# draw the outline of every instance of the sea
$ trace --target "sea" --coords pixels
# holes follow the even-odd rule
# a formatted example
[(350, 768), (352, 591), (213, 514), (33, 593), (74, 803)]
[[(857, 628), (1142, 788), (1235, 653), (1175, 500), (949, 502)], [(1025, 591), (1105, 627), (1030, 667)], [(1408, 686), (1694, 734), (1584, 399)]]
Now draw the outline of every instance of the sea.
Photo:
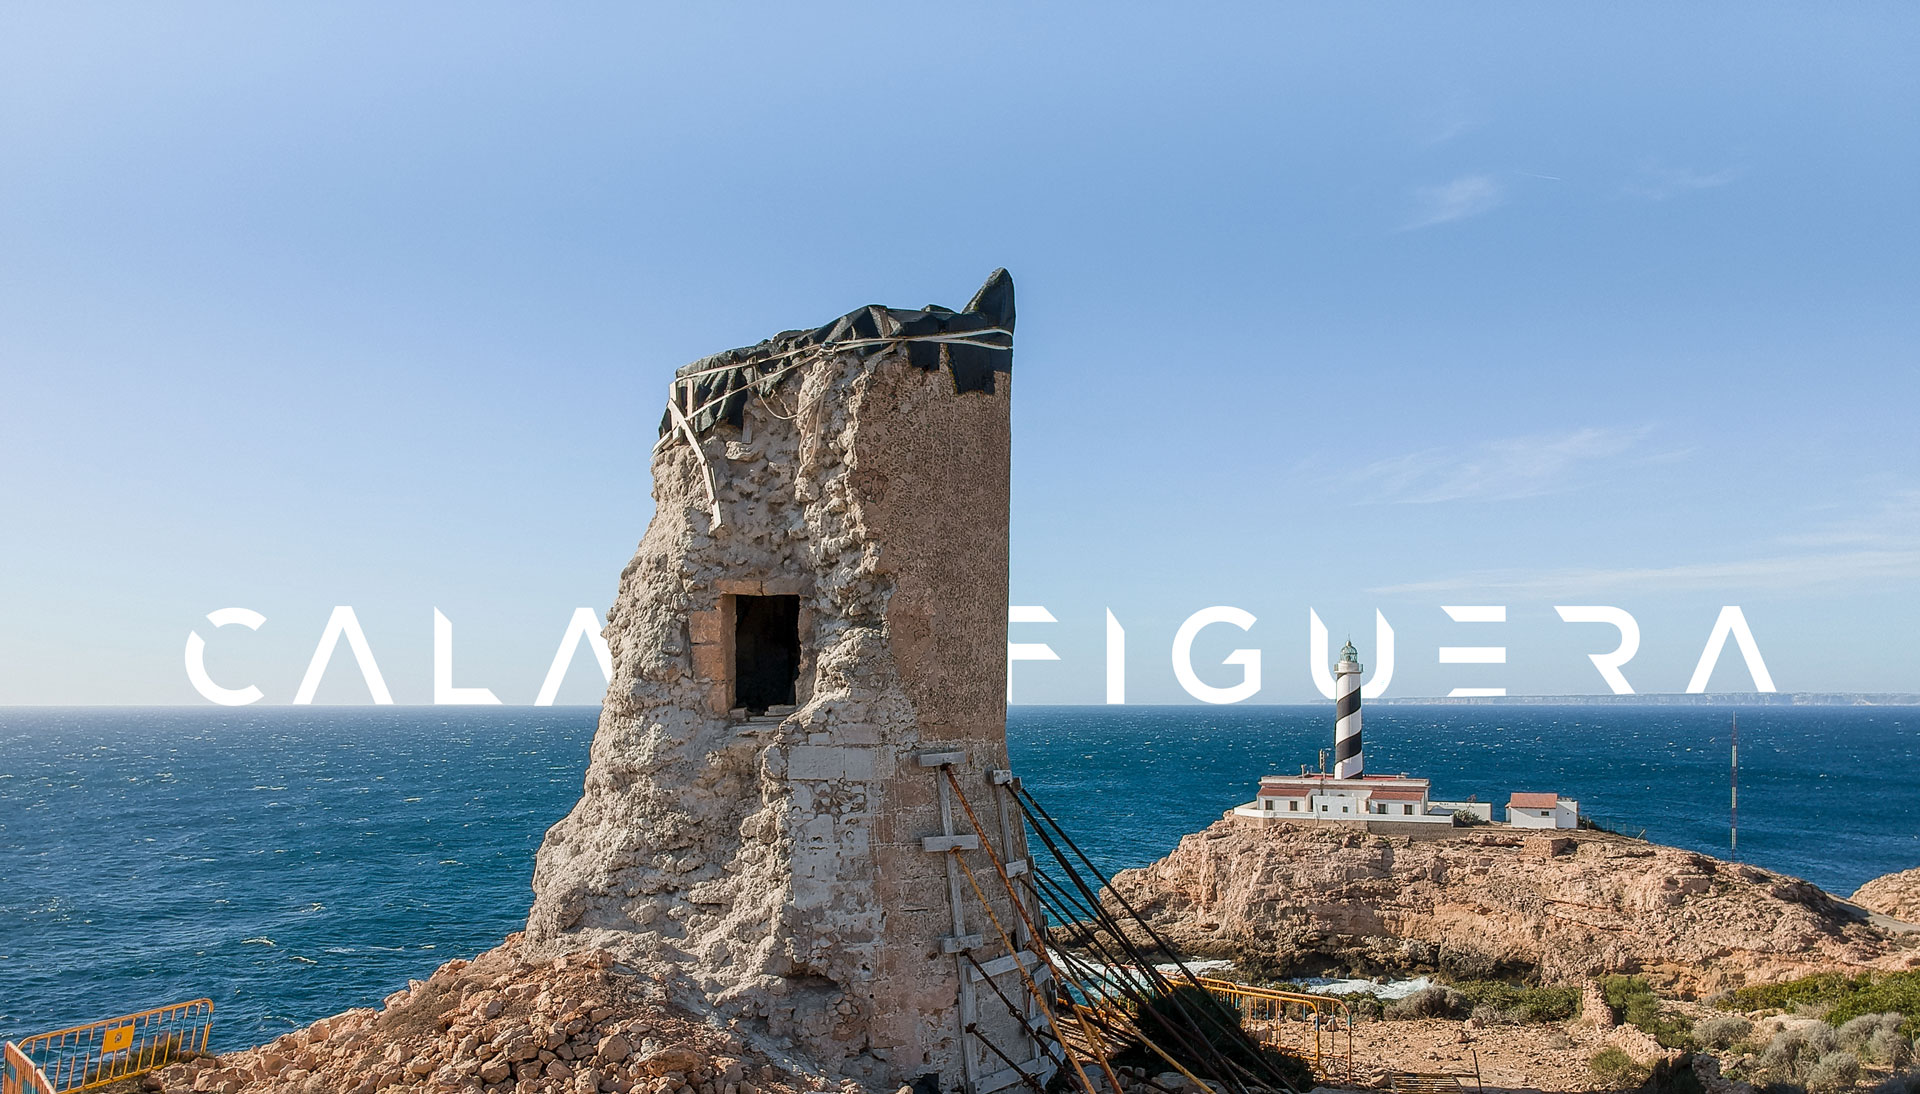
[[(454, 957), (471, 957), (525, 924), (534, 854), (544, 833), (578, 798), (597, 708), (302, 708), (0, 709), (0, 1037), (14, 1038), (206, 995), (214, 1001), (213, 1047), (223, 1051), (258, 1043), (327, 1014), (371, 1004)], [(1730, 710), (1712, 707), (1385, 706), (1366, 712), (1366, 769), (1431, 777), (1436, 798), (1503, 802), (1512, 790), (1553, 791), (1579, 800), (1584, 814), (1617, 831), (1726, 858), (1730, 848)], [(1252, 794), (1260, 774), (1296, 772), (1330, 744), (1331, 712), (1322, 707), (1112, 707), (1013, 707), (1007, 720), (1012, 761), (1029, 789), (1107, 872), (1148, 864)], [(1740, 859), (1810, 880), (1843, 897), (1869, 878), (1920, 864), (1920, 708), (1769, 707), (1740, 710), (1739, 851)]]

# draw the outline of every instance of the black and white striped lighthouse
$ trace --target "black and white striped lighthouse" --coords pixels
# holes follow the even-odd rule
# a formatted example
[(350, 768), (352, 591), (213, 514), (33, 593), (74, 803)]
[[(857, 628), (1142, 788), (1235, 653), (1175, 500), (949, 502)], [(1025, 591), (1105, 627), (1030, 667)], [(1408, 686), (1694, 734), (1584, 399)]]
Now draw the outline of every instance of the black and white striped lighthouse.
[(1363, 772), (1361, 699), (1363, 666), (1358, 662), (1357, 650), (1349, 640), (1340, 652), (1340, 659), (1335, 667), (1336, 736), (1334, 773), (1337, 778), (1359, 778)]

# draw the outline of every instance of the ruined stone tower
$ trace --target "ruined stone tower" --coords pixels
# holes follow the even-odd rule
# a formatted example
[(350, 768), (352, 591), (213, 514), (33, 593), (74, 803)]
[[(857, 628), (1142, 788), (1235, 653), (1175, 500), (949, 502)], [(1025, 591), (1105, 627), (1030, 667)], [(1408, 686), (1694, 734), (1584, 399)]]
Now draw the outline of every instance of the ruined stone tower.
[(662, 973), (683, 1000), (738, 1020), (761, 1043), (889, 1093), (900, 1085), (984, 1093), (1019, 1082), (1007, 1060), (1044, 1079), (1053, 1067), (1032, 1034), (1040, 1019), (1028, 988), (1027, 927), (977, 836), (976, 818), (1015, 878), (1025, 865), (1025, 834), (1009, 793), (1004, 719), (1013, 282), (997, 270), (964, 310), (862, 308), (828, 324), (694, 362), (676, 373), (653, 459), (655, 514), (622, 580), (606, 633), (615, 664), (580, 802), (547, 835), (538, 855), (529, 936), (545, 947), (608, 946), (645, 971)]

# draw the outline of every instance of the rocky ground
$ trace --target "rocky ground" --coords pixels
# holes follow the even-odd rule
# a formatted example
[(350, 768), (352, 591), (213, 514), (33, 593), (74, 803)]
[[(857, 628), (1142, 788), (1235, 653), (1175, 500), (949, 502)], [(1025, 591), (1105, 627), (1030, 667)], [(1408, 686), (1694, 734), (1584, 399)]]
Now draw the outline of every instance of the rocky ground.
[(1375, 1021), (1358, 1023), (1353, 1041), (1357, 1079), (1368, 1085), (1389, 1086), (1394, 1072), (1445, 1073), (1463, 1077), (1469, 1088), (1479, 1081), (1492, 1091), (1588, 1091), (1600, 1086), (1587, 1061), (1607, 1043), (1608, 1032), (1584, 1023), (1543, 1024), (1472, 1028), (1465, 1022), (1431, 1019), (1414, 1021)]
[(1852, 902), (1873, 912), (1911, 923), (1920, 923), (1920, 867), (1875, 878), (1859, 888), (1851, 898)]
[(170, 1094), (368, 1094), (378, 1091), (442, 1094), (627, 1094), (786, 1094), (825, 1089), (827, 1084), (797, 1076), (776, 1061), (748, 1049), (733, 1033), (669, 1006), (659, 985), (636, 971), (620, 968), (606, 952), (582, 952), (547, 961), (529, 958), (517, 936), (471, 962), (454, 961), (389, 997), (381, 1009), (349, 1010), (250, 1050), (171, 1065), (144, 1078), (143, 1089)]
[[(1187, 838), (1166, 860), (1116, 878), (1116, 888), (1187, 956), (1230, 956), (1262, 971), (1443, 971), (1458, 975), (1514, 974), (1573, 982), (1597, 971), (1640, 971), (1680, 997), (1821, 970), (1920, 968), (1920, 935), (1878, 928), (1859, 911), (1802, 881), (1614, 835), (1582, 832), (1530, 837), (1488, 829), (1420, 842), (1319, 828), (1254, 828), (1225, 822)], [(805, 1064), (746, 1041), (712, 1014), (692, 1014), (670, 1003), (663, 982), (601, 950), (539, 958), (518, 935), (472, 961), (454, 961), (389, 997), (381, 1008), (347, 1011), (246, 1051), (174, 1064), (124, 1088), (171, 1094), (781, 1094), (859, 1088), (813, 1074)], [(1359, 1019), (1352, 1031), (1353, 1072), (1341, 1086), (1386, 1088), (1395, 1072), (1445, 1073), (1504, 1092), (1604, 1090), (1589, 1064), (1595, 1053), (1611, 1044), (1644, 1062), (1663, 1054), (1643, 1033), (1589, 1017), (1563, 1023), (1483, 1025), (1480, 1021)], [(1919, 869), (1869, 882), (1855, 897), (1880, 915), (1916, 920)], [(1282, 1023), (1269, 1031), (1291, 1047), (1306, 1050), (1310, 1031)], [(1745, 1088), (1715, 1079), (1708, 1094), (1742, 1094)], [(1697, 1003), (1676, 1002), (1682, 1013), (1711, 1012)], [(1590, 997), (1586, 1014), (1606, 1011)]]
[(1307, 824), (1248, 825), (1228, 818), (1183, 839), (1171, 854), (1149, 867), (1118, 874), (1114, 888), (1179, 950), (1196, 957), (1228, 957), (1272, 975), (1433, 971), (1464, 978), (1517, 977), (1569, 984), (1603, 972), (1641, 972), (1663, 992), (1685, 996), (1832, 970), (1894, 970), (1920, 967), (1920, 935), (1893, 930), (1809, 883), (1755, 867), (1608, 833), (1573, 830), (1531, 836), (1492, 826), (1457, 830), (1441, 838), (1372, 835), (1351, 829)]

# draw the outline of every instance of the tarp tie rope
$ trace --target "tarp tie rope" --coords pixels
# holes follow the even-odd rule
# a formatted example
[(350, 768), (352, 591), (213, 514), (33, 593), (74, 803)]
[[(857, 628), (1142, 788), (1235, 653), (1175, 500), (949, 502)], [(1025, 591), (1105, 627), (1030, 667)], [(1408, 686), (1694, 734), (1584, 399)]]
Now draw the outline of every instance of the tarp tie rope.
[[(701, 446), (698, 432), (693, 423), (703, 412), (723, 404), (745, 390), (757, 394), (771, 416), (790, 421), (794, 415), (782, 415), (766, 403), (782, 377), (807, 363), (808, 354), (829, 354), (878, 346), (890, 347), (915, 342), (972, 346), (997, 350), (1010, 350), (1012, 331), (999, 327), (971, 331), (873, 337), (822, 342), (773, 353), (761, 358), (702, 369), (674, 377), (669, 386), (668, 413), (674, 427), (659, 438), (652, 450), (655, 456), (677, 439), (684, 437), (699, 462), (713, 528), (723, 523), (715, 473)], [(696, 382), (702, 377), (760, 367), (791, 358), (790, 363), (714, 395), (701, 404), (683, 410), (680, 405), (695, 398)], [(997, 336), (1005, 341), (987, 340)]]

